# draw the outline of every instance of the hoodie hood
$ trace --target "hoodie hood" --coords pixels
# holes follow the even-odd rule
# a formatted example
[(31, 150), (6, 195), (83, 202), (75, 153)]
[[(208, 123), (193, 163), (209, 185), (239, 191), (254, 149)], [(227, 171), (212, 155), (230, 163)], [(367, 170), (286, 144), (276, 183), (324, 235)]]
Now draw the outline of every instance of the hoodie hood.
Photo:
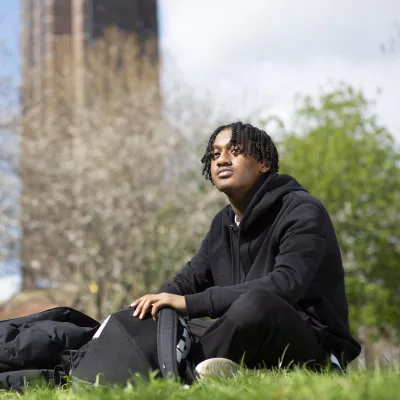
[[(247, 208), (240, 223), (240, 229), (244, 231), (257, 222), (270, 211), (272, 207), (282, 200), (283, 197), (289, 193), (299, 191), (303, 191), (307, 192), (307, 190), (298, 183), (294, 178), (289, 175), (283, 174), (278, 174), (274, 172), (271, 172), (266, 174), (264, 181), (259, 189), (254, 196)], [(229, 204), (227, 211), (229, 219), (226, 223), (231, 224), (234, 219), (234, 213), (232, 208)]]

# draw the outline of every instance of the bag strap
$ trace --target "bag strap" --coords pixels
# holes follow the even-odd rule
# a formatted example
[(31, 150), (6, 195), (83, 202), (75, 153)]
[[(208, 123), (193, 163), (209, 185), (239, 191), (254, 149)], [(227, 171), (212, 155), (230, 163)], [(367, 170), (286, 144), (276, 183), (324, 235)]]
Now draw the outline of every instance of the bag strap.
[(176, 349), (178, 324), (178, 316), (175, 310), (168, 308), (163, 308), (158, 312), (157, 341), (157, 349), (159, 365), (162, 374), (164, 378), (172, 376), (177, 377), (180, 377), (178, 365)]
[(47, 386), (54, 387), (62, 385), (66, 383), (66, 376), (62, 368), (57, 367), (53, 370), (48, 369), (34, 370), (22, 370), (0, 373), (0, 390), (14, 390), (21, 393), (28, 387), (40, 387)]
[(165, 378), (170, 377), (181, 378), (187, 384), (191, 384), (198, 379), (194, 366), (187, 357), (190, 352), (193, 341), (189, 328), (184, 320), (180, 317), (176, 311), (170, 308), (163, 308), (157, 314), (158, 318), (157, 335), (157, 346), (158, 360), (162, 376)]

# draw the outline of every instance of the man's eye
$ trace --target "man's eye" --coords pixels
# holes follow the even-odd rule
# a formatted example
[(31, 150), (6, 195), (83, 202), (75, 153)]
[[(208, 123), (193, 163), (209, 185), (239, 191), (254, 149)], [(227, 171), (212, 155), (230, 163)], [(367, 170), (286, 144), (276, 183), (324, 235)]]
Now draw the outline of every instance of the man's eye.
[(236, 148), (235, 146), (232, 150), (232, 152), (237, 153), (241, 152), (240, 151), (240, 148), (236, 146)]
[(220, 153), (218, 152), (214, 152), (216, 153), (212, 153), (212, 158), (215, 159), (219, 157), (220, 155)]

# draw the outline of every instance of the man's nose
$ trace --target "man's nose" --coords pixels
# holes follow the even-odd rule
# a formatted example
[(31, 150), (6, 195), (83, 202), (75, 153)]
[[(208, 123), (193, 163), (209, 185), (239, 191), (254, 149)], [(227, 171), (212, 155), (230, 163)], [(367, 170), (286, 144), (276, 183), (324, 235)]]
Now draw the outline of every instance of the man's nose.
[(226, 165), (230, 165), (231, 163), (230, 155), (228, 151), (225, 150), (221, 152), (220, 156), (217, 161), (217, 165), (219, 166)]

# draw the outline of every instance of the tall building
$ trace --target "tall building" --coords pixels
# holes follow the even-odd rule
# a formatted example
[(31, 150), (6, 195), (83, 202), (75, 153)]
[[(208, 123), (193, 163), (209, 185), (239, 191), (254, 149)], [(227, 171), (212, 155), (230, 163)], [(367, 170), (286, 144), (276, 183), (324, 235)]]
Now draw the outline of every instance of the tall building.
[[(103, 36), (106, 29), (114, 26), (123, 32), (136, 35), (140, 46), (151, 43), (146, 49), (147, 55), (154, 59), (158, 59), (158, 43), (157, 0), (22, 0), (22, 36), (21, 40), (22, 54), (22, 103), (25, 110), (34, 112), (36, 121), (40, 124), (52, 108), (60, 107), (55, 81), (63, 72), (66, 60), (68, 60), (68, 91), (62, 94), (62, 100), (69, 109), (73, 109), (74, 104), (80, 106), (84, 103), (85, 84), (84, 72), (81, 67), (87, 49)], [(52, 93), (50, 100), (45, 96), (46, 91)]]
[[(61, 149), (68, 140), (68, 135), (63, 136), (64, 120), (67, 127), (71, 120), (79, 130), (81, 119), (75, 119), (82, 107), (91, 106), (91, 100), (100, 94), (107, 96), (107, 90), (117, 81), (131, 95), (132, 87), (137, 88), (137, 95), (144, 104), (140, 91), (150, 94), (149, 106), (156, 114), (160, 111), (158, 63), (158, 45), (157, 0), (22, 0), (22, 33), (21, 37), (22, 69), (21, 101), (23, 109), (23, 134), (21, 142), (21, 174), (22, 182), (21, 205), (21, 227), (23, 232), (20, 257), (24, 289), (35, 287), (37, 276), (33, 273), (44, 251), (40, 245), (44, 232), (41, 227), (41, 221), (46, 218), (62, 222), (69, 219), (69, 214), (61, 207), (57, 207), (50, 213), (42, 215), (41, 196), (52, 196), (53, 189), (41, 180), (41, 174), (35, 166), (37, 158), (48, 162), (47, 156), (57, 159), (57, 153), (39, 145), (41, 153), (36, 153), (32, 142), (41, 143), (35, 138), (42, 138), (45, 133), (49, 138), (55, 131), (55, 126), (60, 134), (55, 141)], [(122, 59), (116, 62), (107, 62), (106, 58), (114, 53), (115, 43), (106, 41), (108, 31), (114, 27), (114, 32), (122, 32), (123, 40), (117, 44), (119, 54), (123, 55)], [(94, 86), (93, 71), (102, 74), (99, 81), (109, 79), (98, 92)], [(144, 58), (152, 71), (145, 80), (139, 63)], [(138, 60), (140, 73), (134, 79), (128, 68)], [(93, 53), (101, 56), (95, 65), (99, 68), (91, 69), (90, 58)], [(128, 86), (122, 78), (118, 81), (112, 77), (128, 77), (132, 83)], [(134, 42), (135, 54), (126, 50), (130, 42)], [(70, 190), (68, 178), (63, 184), (66, 191)], [(61, 238), (63, 232), (56, 231), (54, 235)], [(108, 69), (113, 67), (113, 73), (107, 74)], [(55, 177), (54, 181), (57, 185), (59, 177)], [(129, 52), (131, 59), (124, 57)], [(58, 139), (65, 136), (65, 142)]]

